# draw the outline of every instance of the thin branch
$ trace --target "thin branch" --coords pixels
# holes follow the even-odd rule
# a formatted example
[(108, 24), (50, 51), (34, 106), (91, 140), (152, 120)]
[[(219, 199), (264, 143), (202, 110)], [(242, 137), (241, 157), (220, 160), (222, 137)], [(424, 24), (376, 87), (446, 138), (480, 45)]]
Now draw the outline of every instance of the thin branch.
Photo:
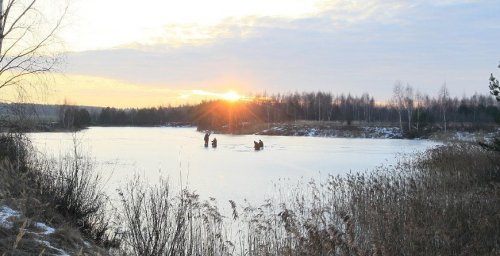
[[(5, 37), (12, 32), (12, 30), (16, 25), (29, 11), (33, 10), (33, 5), (35, 4), (36, 0), (33, 0), (23, 11), (14, 21), (11, 25), (7, 32), (4, 32), (3, 37)], [(8, 17), (9, 16), (5, 16), (7, 20)]]

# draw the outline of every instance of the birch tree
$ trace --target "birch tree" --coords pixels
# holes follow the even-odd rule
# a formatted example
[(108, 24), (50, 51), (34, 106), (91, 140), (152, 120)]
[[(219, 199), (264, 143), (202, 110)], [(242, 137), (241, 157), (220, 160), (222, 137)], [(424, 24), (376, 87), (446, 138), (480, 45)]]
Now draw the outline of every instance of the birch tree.
[(54, 70), (61, 58), (54, 46), (59, 44), (56, 33), (60, 28), (68, 6), (66, 1), (62, 6), (57, 5), (61, 2), (50, 0), (0, 0), (0, 89), (13, 86), (19, 89), (24, 90), (27, 85), (31, 84), (43, 75)]
[(418, 89), (415, 95), (416, 111), (416, 127), (417, 133), (419, 132), (420, 120), (420, 113), (422, 106), (422, 101), (424, 97), (423, 96), (420, 92)]
[(398, 114), (399, 120), (399, 124), (401, 132), (403, 131), (402, 120), (402, 113), (404, 105), (404, 89), (401, 81), (397, 81), (394, 86), (393, 89), (393, 96), (391, 102), (393, 106), (396, 110)]
[(411, 124), (414, 107), (414, 94), (413, 89), (408, 83), (407, 85), (404, 89), (404, 93), (403, 104), (405, 109), (406, 109), (408, 121), (408, 131), (411, 132)]
[(446, 133), (447, 129), (447, 126), (446, 113), (448, 106), (449, 94), (446, 83), (444, 83), (440, 89), (438, 95), (438, 102), (441, 109), (443, 120), (444, 130)]

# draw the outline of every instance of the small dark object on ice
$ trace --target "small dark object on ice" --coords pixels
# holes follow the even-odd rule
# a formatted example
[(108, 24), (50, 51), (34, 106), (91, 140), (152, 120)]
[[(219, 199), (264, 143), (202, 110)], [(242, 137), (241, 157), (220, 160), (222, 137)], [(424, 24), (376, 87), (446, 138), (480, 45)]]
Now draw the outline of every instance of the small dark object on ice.
[(255, 150), (259, 150), (263, 149), (264, 145), (262, 141), (260, 139), (259, 142), (254, 141), (254, 148)]
[(205, 147), (208, 147), (209, 138), (210, 134), (207, 132), (204, 137)]

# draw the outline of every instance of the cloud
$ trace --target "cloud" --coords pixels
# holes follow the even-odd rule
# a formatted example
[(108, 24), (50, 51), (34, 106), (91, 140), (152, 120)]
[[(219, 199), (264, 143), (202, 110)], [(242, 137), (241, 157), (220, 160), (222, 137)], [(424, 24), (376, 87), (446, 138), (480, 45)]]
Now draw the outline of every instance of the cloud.
[(457, 5), (469, 4), (474, 3), (478, 3), (482, 1), (474, 0), (433, 0), (431, 1), (426, 1), (430, 4), (438, 6)]
[(115, 0), (104, 1), (89, 0), (79, 2), (73, 9), (72, 22), (75, 29), (66, 31), (63, 36), (68, 42), (69, 49), (77, 51), (116, 48), (161, 45), (172, 47), (178, 47), (184, 45), (198, 45), (212, 43), (216, 40), (235, 37), (240, 37), (244, 38), (251, 34), (259, 35), (258, 29), (267, 26), (277, 26), (304, 19), (323, 19), (325, 25), (331, 29), (344, 29), (362, 22), (392, 23), (398, 21), (403, 13), (417, 4), (395, 0), (311, 0), (307, 1), (295, 0), (269, 0), (237, 1), (225, 0), (203, 1), (190, 0), (182, 1), (158, 1), (148, 0), (138, 3), (128, 0), (121, 1)]
[[(201, 38), (202, 43), (180, 43), (175, 48), (160, 39), (155, 43), (119, 49), (73, 53), (68, 56), (68, 73), (104, 77), (138, 85), (189, 91), (195, 89), (222, 92), (236, 87), (243, 92), (286, 92), (316, 90), (358, 94), (368, 92), (381, 100), (390, 98), (394, 81), (401, 80), (408, 82), (426, 93), (435, 94), (442, 83), (447, 80), (451, 92), (459, 96), (483, 91), (483, 81), (497, 64), (500, 54), (498, 44), (500, 38), (499, 17), (492, 14), (500, 11), (500, 7), (494, 3), (470, 4), (465, 9), (457, 5), (432, 6), (428, 1), (420, 1), (413, 4), (398, 5), (396, 1), (389, 1), (377, 6), (378, 1), (370, 0), (365, 6), (357, 7), (362, 1), (354, 1), (343, 6), (328, 5), (320, 8), (322, 14), (298, 19), (249, 17), (236, 19), (228, 19), (205, 32), (218, 36)], [(359, 12), (360, 16), (343, 22), (342, 15), (349, 17)], [(187, 26), (186, 30), (197, 29)], [(347, 10), (352, 10), (349, 16)]]

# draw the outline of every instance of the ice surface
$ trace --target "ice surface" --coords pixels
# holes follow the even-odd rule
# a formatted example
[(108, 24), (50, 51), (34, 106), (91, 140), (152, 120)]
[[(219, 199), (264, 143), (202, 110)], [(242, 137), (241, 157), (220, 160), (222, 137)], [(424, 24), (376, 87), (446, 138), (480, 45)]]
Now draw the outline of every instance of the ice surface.
[[(203, 133), (197, 132), (195, 128), (174, 128), (166, 127), (148, 128), (126, 127), (93, 127), (76, 134), (81, 151), (95, 159), (97, 163), (96, 167), (106, 183), (106, 188), (111, 196), (116, 195), (116, 189), (122, 187), (137, 174), (144, 177), (151, 183), (157, 182), (160, 176), (169, 178), (172, 183), (189, 187), (199, 193), (203, 198), (214, 197), (225, 205), (229, 199), (240, 202), (244, 199), (259, 203), (274, 191), (273, 184), (279, 180), (289, 180), (293, 183), (301, 179), (324, 179), (328, 174), (341, 175), (353, 171), (361, 171), (372, 170), (382, 164), (393, 164), (397, 154), (423, 150), (438, 144), (425, 140), (331, 138), (281, 136), (212, 134), (209, 139), (218, 138), (218, 148), (203, 147)], [(73, 138), (72, 133), (32, 133), (31, 138), (41, 152), (57, 156), (72, 152)], [(385, 134), (389, 137), (398, 133), (400, 129), (380, 128), (377, 132)], [(265, 145), (264, 150), (255, 151), (253, 141), (263, 140)]]

